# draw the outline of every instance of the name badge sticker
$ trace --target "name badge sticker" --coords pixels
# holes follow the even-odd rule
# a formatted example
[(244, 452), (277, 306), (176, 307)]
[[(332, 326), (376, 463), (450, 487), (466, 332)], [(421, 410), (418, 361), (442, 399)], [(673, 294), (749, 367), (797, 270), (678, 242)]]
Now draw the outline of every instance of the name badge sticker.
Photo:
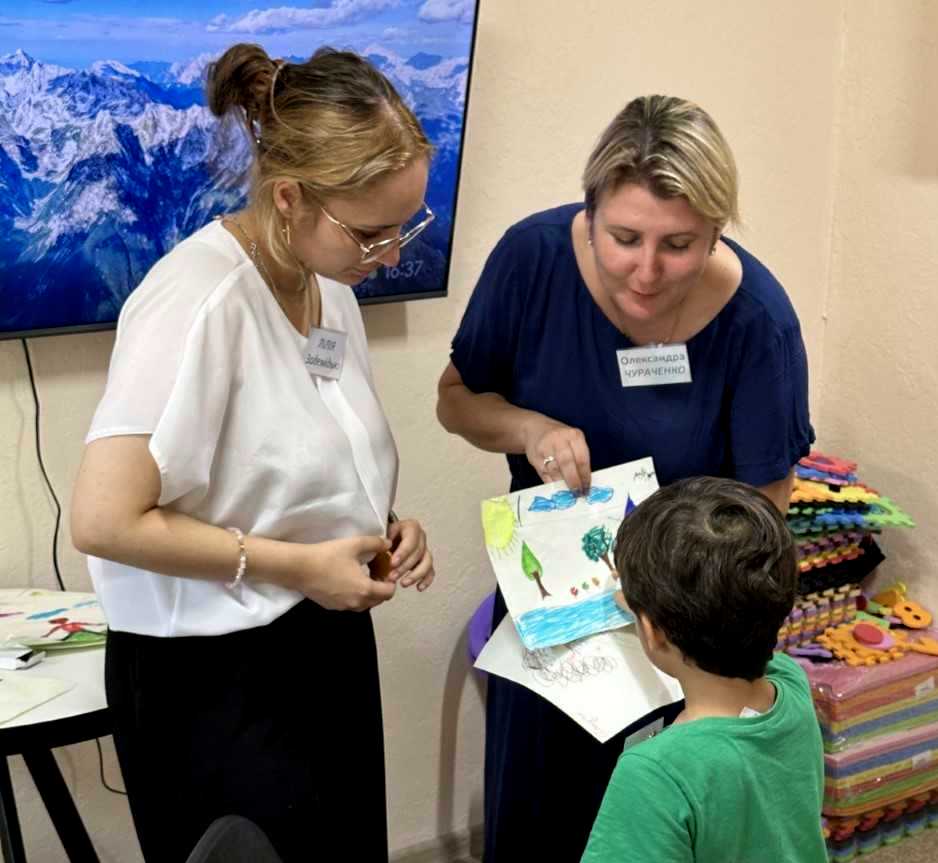
[(664, 718), (659, 718), (633, 733), (625, 739), (623, 748), (627, 749), (655, 736), (664, 729)]
[(686, 344), (680, 344), (648, 346), (620, 350), (616, 352), (622, 387), (650, 386), (683, 383), (688, 383), (692, 381), (690, 364)]
[(340, 378), (344, 362), (347, 338), (347, 333), (341, 331), (322, 328), (312, 328), (303, 353), (304, 363), (308, 372), (312, 375), (336, 380)]

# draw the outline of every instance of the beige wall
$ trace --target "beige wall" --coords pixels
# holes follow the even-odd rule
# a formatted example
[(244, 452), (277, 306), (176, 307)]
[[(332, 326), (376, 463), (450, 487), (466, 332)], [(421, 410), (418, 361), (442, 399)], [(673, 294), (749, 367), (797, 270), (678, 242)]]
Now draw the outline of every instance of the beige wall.
[[(472, 93), (449, 298), (365, 310), (376, 375), (404, 460), (398, 510), (424, 519), (437, 555), (439, 580), (427, 596), (404, 595), (376, 614), (382, 651), (392, 847), (399, 849), (480, 823), (481, 812), (482, 695), (465, 662), (464, 627), (471, 612), (493, 585), (481, 545), (476, 503), (508, 485), (502, 458), (480, 453), (441, 432), (434, 419), (434, 381), (446, 361), (448, 344), (487, 252), (508, 224), (534, 210), (577, 198), (582, 162), (603, 125), (629, 97), (646, 92), (669, 92), (698, 100), (714, 114), (735, 149), (741, 171), (744, 228), (738, 236), (783, 279), (802, 319), (812, 366), (812, 405), (822, 446), (860, 458), (869, 480), (880, 483), (916, 514), (923, 527), (891, 545), (901, 574), (923, 578), (938, 536), (927, 517), (938, 475), (933, 445), (938, 387), (935, 353), (938, 320), (935, 123), (926, 103), (938, 68), (924, 60), (928, 33), (935, 48), (935, 4), (855, 2), (720, 3), (527, 0), (483, 0)], [(0, 584), (52, 585), (49, 562), (50, 505), (39, 483), (31, 441), (31, 407), (18, 343), (4, 343), (0, 353)], [(103, 384), (111, 333), (32, 341), (44, 408), (44, 449), (52, 479), (66, 500), (80, 455), (80, 442)], [(88, 744), (60, 752), (104, 861), (135, 860), (125, 802), (100, 790), (94, 747)], [(23, 801), (26, 841), (36, 863), (62, 859), (41, 808), (33, 798)], [(62, 562), (69, 587), (88, 587), (81, 559), (63, 537)], [(30, 787), (20, 764), (13, 765), (17, 789)], [(854, 397), (867, 400), (857, 416), (847, 409)], [(860, 357), (863, 345), (874, 345), (877, 356)]]
[(934, 518), (938, 505), (938, 114), (935, 109), (935, 87), (938, 77), (938, 7), (932, 0), (908, 0), (895, 4), (851, 0), (845, 4), (846, 37), (838, 99), (837, 124), (839, 142), (835, 167), (831, 281), (823, 342), (824, 374), (817, 424), (822, 443), (832, 451), (851, 455), (859, 462), (863, 479), (893, 496), (919, 523), (915, 531), (890, 530), (883, 539), (890, 558), (880, 569), (878, 580), (904, 579), (916, 595), (938, 613), (938, 532)]

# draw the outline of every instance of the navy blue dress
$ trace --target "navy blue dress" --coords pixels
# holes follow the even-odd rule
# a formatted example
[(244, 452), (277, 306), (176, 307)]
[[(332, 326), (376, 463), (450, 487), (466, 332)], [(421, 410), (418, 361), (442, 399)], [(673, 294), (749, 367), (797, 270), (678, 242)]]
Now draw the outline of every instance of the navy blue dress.
[[(635, 346), (603, 315), (578, 272), (570, 226), (582, 203), (538, 213), (510, 228), (490, 255), (453, 342), (451, 360), (471, 392), (497, 392), (513, 405), (533, 410), (584, 431), (593, 470), (652, 455), (660, 486), (695, 474), (730, 477), (759, 486), (783, 479), (815, 439), (809, 420), (807, 362), (798, 319), (782, 286), (757, 259), (731, 240), (723, 239), (742, 261), (742, 281), (728, 304), (687, 344), (693, 379), (692, 383), (622, 388), (615, 351)], [(533, 858), (561, 863), (579, 862), (607, 784), (629, 729), (602, 745), (550, 703), (515, 683), (491, 676), (487, 693), (484, 863)], [(524, 455), (508, 455), (512, 491), (541, 483)], [(499, 594), (493, 621), (497, 627), (506, 611)]]

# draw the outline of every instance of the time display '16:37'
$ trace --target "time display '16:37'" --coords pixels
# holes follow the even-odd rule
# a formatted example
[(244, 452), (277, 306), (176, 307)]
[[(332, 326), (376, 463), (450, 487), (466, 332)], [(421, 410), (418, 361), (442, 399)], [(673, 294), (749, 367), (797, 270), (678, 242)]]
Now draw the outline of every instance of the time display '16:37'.
[(401, 262), (398, 266), (386, 267), (382, 270), (385, 277), (392, 280), (400, 278), (414, 278), (419, 274), (424, 264), (423, 259), (413, 259)]

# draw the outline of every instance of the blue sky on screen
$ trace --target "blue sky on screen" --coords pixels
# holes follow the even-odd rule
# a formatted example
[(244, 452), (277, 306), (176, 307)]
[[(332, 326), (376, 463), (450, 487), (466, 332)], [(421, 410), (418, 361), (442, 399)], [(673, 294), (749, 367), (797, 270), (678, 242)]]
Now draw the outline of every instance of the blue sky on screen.
[(274, 55), (307, 56), (323, 43), (360, 50), (377, 41), (405, 56), (419, 52), (449, 56), (465, 53), (474, 6), (473, 0), (314, 0), (310, 2), (274, 2), (266, 4), (252, 0), (41, 0), (24, 0), (20, 3), (0, 2), (0, 55), (20, 49), (45, 62), (80, 68), (105, 58), (127, 63), (146, 61), (179, 62), (204, 53), (216, 53), (237, 41), (259, 41)]

